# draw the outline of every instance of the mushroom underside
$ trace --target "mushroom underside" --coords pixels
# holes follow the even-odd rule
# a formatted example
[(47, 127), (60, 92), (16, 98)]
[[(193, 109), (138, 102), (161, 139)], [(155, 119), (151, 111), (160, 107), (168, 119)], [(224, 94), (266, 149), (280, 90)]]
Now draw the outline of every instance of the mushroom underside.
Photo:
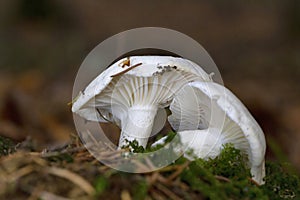
[(126, 140), (130, 141), (135, 140), (139, 141), (139, 145), (146, 146), (149, 136), (155, 134), (161, 130), (165, 123), (166, 117), (165, 113), (161, 111), (169, 105), (178, 91), (185, 85), (193, 81), (199, 80), (200, 78), (194, 74), (188, 72), (180, 71), (174, 69), (147, 77), (143, 77), (126, 74), (112, 79), (112, 80), (105, 89), (86, 104), (85, 108), (97, 110), (96, 114), (100, 121), (104, 118), (117, 124), (121, 129), (121, 134), (119, 142), (119, 148), (127, 144)]
[[(248, 155), (249, 164), (254, 180), (261, 184), (263, 183), (264, 169), (265, 142), (263, 133), (259, 126), (245, 107), (231, 92), (224, 87), (215, 83), (193, 82), (187, 87), (182, 88), (172, 102), (170, 107), (172, 114), (168, 119), (172, 126), (178, 133), (181, 137), (182, 142), (185, 149), (192, 149), (197, 157), (205, 158), (214, 157), (220, 152), (224, 144), (228, 143), (232, 143), (235, 147)], [(203, 128), (205, 123), (208, 123), (208, 129)], [(201, 112), (200, 106), (206, 112)]]

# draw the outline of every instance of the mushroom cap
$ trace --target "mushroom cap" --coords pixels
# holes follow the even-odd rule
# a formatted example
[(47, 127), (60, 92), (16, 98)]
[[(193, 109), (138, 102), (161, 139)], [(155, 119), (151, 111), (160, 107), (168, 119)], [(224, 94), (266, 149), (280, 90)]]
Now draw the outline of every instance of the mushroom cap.
[[(211, 78), (203, 69), (193, 62), (183, 58), (168, 56), (132, 56), (130, 57), (121, 59), (113, 64), (98, 76), (88, 85), (84, 91), (80, 92), (78, 96), (72, 106), (72, 111), (77, 113), (89, 120), (99, 121), (99, 118), (93, 118), (95, 117), (88, 114), (83, 110), (80, 112), (78, 112), (85, 104), (103, 91), (105, 87), (107, 87), (114, 77), (112, 76), (122, 72), (134, 65), (141, 63), (141, 66), (136, 67), (125, 73), (127, 74), (142, 77), (150, 77), (154, 74), (163, 70), (161, 67), (164, 66), (168, 66), (175, 67), (179, 70), (192, 73), (197, 75), (205, 81), (210, 81)], [(131, 60), (130, 61), (130, 66), (122, 66), (127, 59)]]
[[(123, 99), (132, 99), (132, 93), (128, 92), (129, 90), (132, 92), (138, 88), (140, 84), (146, 84), (150, 83), (164, 86), (165, 85), (170, 88), (174, 86), (171, 85), (177, 85), (176, 90), (184, 84), (177, 84), (176, 76), (174, 76), (166, 72), (177, 71), (177, 78), (186, 79), (187, 82), (191, 74), (194, 76), (193, 80), (211, 81), (211, 77), (200, 67), (191, 61), (182, 58), (167, 56), (131, 56), (133, 57), (124, 58), (116, 62), (104, 71), (89, 84), (84, 91), (80, 92), (73, 104), (72, 108), (72, 112), (76, 113), (87, 120), (104, 122), (108, 120), (116, 123), (120, 127), (122, 127), (122, 120), (125, 116), (124, 111), (130, 102), (119, 102)], [(170, 96), (164, 95), (161, 94), (163, 90), (159, 92), (152, 92), (154, 96), (155, 94), (159, 95), (156, 100), (165, 99), (165, 101), (160, 103), (157, 114), (154, 121), (153, 131), (161, 130), (165, 123), (166, 115), (162, 107), (169, 106)], [(118, 107), (111, 108), (111, 104), (119, 104)], [(174, 84), (167, 85), (168, 80), (172, 80)], [(113, 116), (112, 113), (117, 113), (119, 116)], [(148, 100), (154, 100), (151, 96)], [(144, 78), (149, 78), (149, 80), (142, 79)], [(119, 92), (114, 89), (118, 88)], [(142, 89), (144, 91), (149, 89)], [(100, 109), (96, 110), (95, 107)], [(134, 101), (136, 101), (136, 96)]]
[[(183, 120), (187, 121), (200, 114), (195, 111), (195, 107), (207, 106), (212, 111), (203, 118), (210, 117), (209, 128), (213, 128), (217, 127), (219, 130), (219, 135), (222, 139), (223, 144), (228, 143), (232, 143), (237, 148), (247, 153), (249, 158), (249, 164), (251, 167), (251, 172), (257, 182), (263, 183), (262, 179), (265, 175), (264, 166), (264, 159), (266, 148), (266, 144), (263, 131), (247, 109), (239, 99), (230, 91), (223, 86), (213, 82), (194, 82), (187, 84), (195, 89), (194, 93), (198, 95), (200, 104), (182, 104), (187, 102), (187, 100), (177, 100), (180, 99), (191, 98), (191, 95), (187, 96), (187, 93), (185, 96), (181, 95), (182, 91), (175, 97), (170, 107), (172, 114), (169, 118), (170, 124), (174, 127), (179, 127), (175, 124), (183, 117), (188, 116), (190, 117)], [(202, 130), (198, 131), (200, 140), (205, 140), (206, 136)], [(191, 130), (186, 127), (182, 126), (180, 134), (183, 137), (187, 137), (183, 134), (185, 130)], [(180, 101), (183, 108), (182, 107), (181, 113), (178, 113), (178, 107), (181, 105), (173, 105), (179, 103)], [(211, 101), (209, 105), (206, 105), (208, 100), (202, 97), (204, 96), (208, 97)], [(193, 124), (194, 127), (199, 124)], [(186, 88), (182, 88), (181, 90), (188, 89)], [(188, 109), (183, 107), (185, 107), (191, 107)], [(193, 112), (188, 111), (193, 109)], [(226, 116), (222, 115), (223, 112)], [(219, 142), (215, 142), (216, 145)], [(194, 145), (190, 146), (193, 148)], [(200, 100), (204, 99), (204, 101)]]
[[(184, 156), (188, 158), (188, 159), (193, 160), (193, 155), (198, 155), (196, 156), (200, 157), (205, 160), (217, 157), (220, 153), (222, 149), (222, 145), (224, 144), (223, 137), (220, 133), (219, 129), (215, 128), (207, 128), (209, 129), (199, 130), (189, 130), (178, 132), (179, 135), (184, 149), (188, 150), (189, 149), (193, 149), (192, 155), (188, 154), (188, 153)], [(192, 141), (189, 139), (193, 137)]]

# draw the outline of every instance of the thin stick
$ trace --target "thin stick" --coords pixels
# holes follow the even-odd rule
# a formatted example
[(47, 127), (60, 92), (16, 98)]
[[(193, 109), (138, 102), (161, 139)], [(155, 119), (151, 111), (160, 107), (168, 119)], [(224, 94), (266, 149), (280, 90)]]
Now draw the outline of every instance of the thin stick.
[(183, 199), (179, 197), (174, 193), (166, 187), (159, 183), (158, 183), (154, 186), (166, 195), (166, 196), (173, 200), (180, 200)]
[(133, 67), (128, 68), (123, 71), (113, 75), (110, 76), (113, 78), (119, 76), (137, 67), (143, 64), (141, 63), (139, 63), (132, 66)]
[[(158, 181), (166, 185), (170, 185), (170, 182), (164, 177), (160, 174), (158, 174), (157, 179)], [(171, 181), (171, 183), (172, 183), (172, 182)]]
[(29, 166), (26, 166), (11, 174), (8, 178), (8, 179), (10, 182), (14, 182), (20, 178), (28, 174), (29, 174), (34, 171), (34, 169), (32, 165), (27, 165)]
[(46, 167), (46, 172), (48, 172), (48, 173), (59, 177), (64, 178), (72, 182), (78, 186), (84, 191), (88, 194), (90, 195), (94, 195), (95, 193), (95, 191), (92, 185), (82, 177), (68, 170), (55, 167), (48, 167), (47, 169)]
[(160, 194), (153, 189), (154, 190), (150, 190), (150, 193), (153, 198), (157, 200), (164, 200), (167, 198), (163, 198), (165, 197), (161, 195), (163, 194)]
[(179, 176), (184, 169), (189, 165), (189, 162), (188, 162), (184, 163), (184, 164), (179, 166), (177, 170), (166, 179), (171, 182), (172, 180)]
[(215, 177), (218, 181), (219, 180), (227, 182), (231, 182), (231, 180), (225, 177), (217, 175), (215, 175)]
[(250, 182), (256, 185), (256, 186), (260, 186), (260, 184), (256, 182), (256, 181), (251, 178), (249, 178)]
[[(65, 149), (61, 151), (45, 152), (41, 152), (40, 155), (43, 159), (44, 158), (50, 157), (57, 156), (68, 153), (76, 153), (82, 151), (86, 149), (85, 147), (74, 147), (76, 148), (66, 149)], [(35, 153), (34, 151), (33, 153)]]
[(134, 163), (137, 167), (138, 168), (142, 170), (140, 171), (149, 171), (149, 169), (147, 165), (145, 165), (142, 163), (136, 160), (133, 160), (132, 163)]
[(100, 116), (101, 117), (106, 121), (110, 123), (113, 123), (105, 117), (104, 118), (104, 114), (103, 116), (101, 112), (98, 107), (97, 109), (96, 107), (96, 110)]
[(153, 169), (154, 171), (155, 167), (151, 161), (148, 157), (145, 158), (146, 164), (151, 168), (149, 169)]
[(147, 176), (147, 181), (149, 184), (150, 185), (151, 185), (156, 182), (157, 179), (159, 174), (158, 172), (153, 172), (151, 176)]
[(39, 199), (48, 200), (71, 200), (71, 199), (56, 195), (52, 193), (45, 191), (41, 191), (40, 193), (39, 191), (38, 197), (39, 195)]

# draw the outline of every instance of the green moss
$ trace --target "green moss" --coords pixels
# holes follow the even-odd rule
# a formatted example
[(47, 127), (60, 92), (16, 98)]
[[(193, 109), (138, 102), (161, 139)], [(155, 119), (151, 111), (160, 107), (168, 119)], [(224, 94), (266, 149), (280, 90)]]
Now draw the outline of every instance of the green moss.
[(99, 176), (95, 179), (94, 184), (94, 186), (96, 193), (95, 195), (98, 196), (102, 194), (103, 194), (104, 191), (109, 187), (109, 183), (107, 178), (103, 176)]
[(182, 173), (181, 177), (182, 181), (186, 182), (194, 190), (202, 193), (206, 197), (210, 199), (268, 199), (266, 195), (255, 185), (251, 183), (250, 178), (250, 171), (247, 166), (245, 161), (245, 157), (241, 154), (239, 150), (235, 149), (232, 145), (226, 145), (221, 153), (217, 158), (206, 161), (201, 159), (198, 159), (192, 162), (186, 170)]
[(241, 154), (240, 150), (236, 149), (230, 144), (225, 144), (224, 148), (218, 157), (214, 159), (211, 159), (207, 161), (206, 162), (202, 160), (202, 165), (212, 173), (232, 179), (240, 180), (242, 179), (246, 179), (250, 177), (251, 177), (250, 172), (250, 170), (247, 165), (247, 158), (245, 155)]
[(172, 148), (180, 143), (180, 141), (179, 137), (175, 137), (176, 135), (176, 133), (171, 131), (167, 134), (167, 137), (164, 143), (166, 143), (158, 145), (154, 147), (148, 146), (146, 149), (142, 146), (140, 146), (137, 140), (129, 141), (127, 139), (125, 140), (127, 144), (127, 145), (122, 146), (122, 149), (129, 149), (134, 153), (141, 153), (152, 152), (157, 150), (163, 147), (168, 143), (169, 143), (175, 138), (175, 140), (174, 142), (173, 140), (173, 145), (171, 145)]
[(294, 175), (287, 171), (288, 166), (284, 166), (278, 163), (272, 162), (267, 162), (266, 165), (266, 179), (265, 177), (266, 184), (262, 186), (262, 190), (268, 195), (270, 199), (275, 199), (273, 200), (282, 199), (299, 199), (300, 197), (300, 182), (299, 178), (295, 175)]
[[(281, 165), (273, 162), (266, 162), (266, 170), (265, 185), (259, 186), (251, 179), (251, 175), (247, 160), (248, 156), (243, 154), (240, 150), (236, 149), (230, 144), (226, 144), (218, 157), (209, 160), (197, 159), (191, 162), (183, 171), (179, 176), (179, 180), (185, 183), (189, 188), (189, 192), (181, 193), (187, 199), (195, 197), (193, 196), (188, 196), (198, 194), (201, 198), (221, 200), (230, 199), (270, 199), (274, 200), (281, 199), (300, 199), (300, 183), (299, 178), (290, 171), (290, 167)], [(160, 156), (166, 156), (166, 160), (176, 154), (174, 150), (180, 142), (180, 138), (176, 137), (173, 141), (176, 133), (170, 132), (164, 144), (158, 145), (154, 148), (150, 147), (146, 149), (138, 145), (138, 141), (129, 142), (129, 144), (126, 148), (133, 149), (133, 153), (153, 152), (160, 150), (160, 154), (153, 154), (154, 157), (159, 155), (160, 159), (152, 159), (160, 161), (165, 159)], [(147, 195), (150, 186), (148, 186), (146, 180), (140, 180), (132, 185), (133, 189), (134, 199), (145, 199)], [(185, 158), (181, 157), (172, 165), (184, 165), (186, 162), (190, 162)], [(161, 175), (167, 177), (174, 173), (171, 171), (164, 172), (161, 172)], [(166, 163), (153, 163), (156, 166)]]
[(8, 138), (1, 136), (0, 137), (0, 156), (4, 156), (12, 153), (15, 151), (15, 145), (13, 141)]
[(64, 161), (68, 163), (72, 163), (74, 160), (72, 155), (68, 153), (58, 153), (55, 155), (47, 157), (47, 160), (51, 162), (62, 162)]
[(148, 191), (148, 185), (146, 181), (144, 180), (142, 180), (138, 182), (134, 185), (132, 195), (133, 193), (133, 199), (136, 200), (145, 199), (147, 195)]
[(265, 185), (259, 186), (255, 185), (251, 180), (250, 170), (247, 166), (245, 156), (231, 145), (226, 145), (221, 153), (217, 158), (206, 161), (201, 159), (198, 159), (192, 162), (189, 166), (181, 175), (181, 180), (185, 182), (195, 191), (199, 192), (209, 199), (278, 199), (299, 199), (300, 195), (299, 186), (300, 182), (298, 177), (284, 170), (283, 166), (273, 163), (267, 162), (266, 169)]
[(129, 144), (122, 146), (122, 149), (129, 149), (132, 151), (130, 152), (137, 153), (143, 153), (145, 150), (143, 146), (140, 146), (137, 140), (129, 141), (126, 138), (125, 142)]

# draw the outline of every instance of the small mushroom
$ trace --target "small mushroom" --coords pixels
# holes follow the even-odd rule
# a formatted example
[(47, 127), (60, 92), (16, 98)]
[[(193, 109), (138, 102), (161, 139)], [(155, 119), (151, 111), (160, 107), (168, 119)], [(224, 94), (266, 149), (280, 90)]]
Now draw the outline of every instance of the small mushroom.
[[(122, 59), (113, 64), (92, 81), (73, 103), (72, 110), (75, 113), (88, 120), (105, 122), (106, 121), (111, 121), (117, 124), (121, 129), (121, 133), (119, 141), (119, 148), (127, 144), (126, 140), (130, 141), (137, 140), (139, 144), (145, 147), (151, 132), (161, 130), (165, 123), (166, 115), (164, 111), (164, 107), (168, 106), (176, 93), (186, 84), (193, 81), (211, 81), (210, 76), (200, 67), (191, 61), (181, 58), (165, 56), (134, 56)], [(123, 64), (126, 62), (131, 64), (128, 66)]]
[[(172, 113), (169, 117), (169, 121), (172, 127), (177, 131), (180, 136), (184, 151), (191, 149), (196, 157), (206, 159), (215, 157), (220, 154), (224, 144), (231, 143), (235, 147), (248, 155), (248, 163), (254, 180), (260, 184), (264, 183), (263, 179), (265, 175), (264, 156), (265, 156), (266, 144), (263, 131), (247, 109), (235, 95), (223, 86), (212, 82), (193, 82), (182, 88), (176, 96), (170, 106)], [(185, 157), (192, 160), (195, 157), (185, 154)], [(162, 140), (155, 143), (158, 144), (162, 143)]]

